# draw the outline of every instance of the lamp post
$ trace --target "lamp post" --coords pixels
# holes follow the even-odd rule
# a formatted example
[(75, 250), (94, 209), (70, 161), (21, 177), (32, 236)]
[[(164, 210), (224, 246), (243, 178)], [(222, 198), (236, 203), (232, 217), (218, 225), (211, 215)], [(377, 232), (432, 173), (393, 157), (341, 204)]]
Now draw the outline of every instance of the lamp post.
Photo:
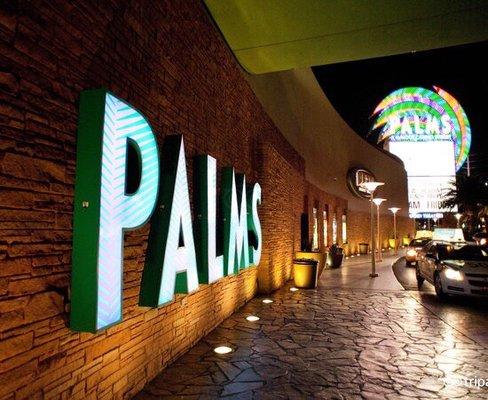
[(374, 219), (373, 202), (373, 197), (375, 190), (380, 186), (385, 184), (382, 182), (377, 182), (372, 181), (368, 182), (362, 182), (359, 186), (369, 193), (370, 197), (370, 228), (371, 234), (370, 232), (371, 248), (371, 264), (372, 268), (371, 270), (370, 277), (373, 278), (378, 276), (375, 269), (375, 255), (374, 251), (375, 247), (374, 230), (374, 224), (373, 217)]
[(393, 213), (394, 231), (394, 244), (395, 242), (394, 249), (394, 254), (397, 255), (398, 253), (397, 235), (396, 218), (396, 213), (401, 209), (397, 207), (390, 207), (389, 210)]
[(380, 232), (380, 219), (379, 206), (387, 199), (381, 198), (374, 198), (373, 201), (374, 203), (377, 207), (377, 238), (378, 244), (377, 242), (378, 252), (378, 261), (382, 261), (382, 256), (381, 249), (382, 251)]
[(457, 221), (457, 228), (461, 227), (460, 226), (460, 219), (462, 215), (463, 214), (457, 213), (456, 212), (455, 217)]

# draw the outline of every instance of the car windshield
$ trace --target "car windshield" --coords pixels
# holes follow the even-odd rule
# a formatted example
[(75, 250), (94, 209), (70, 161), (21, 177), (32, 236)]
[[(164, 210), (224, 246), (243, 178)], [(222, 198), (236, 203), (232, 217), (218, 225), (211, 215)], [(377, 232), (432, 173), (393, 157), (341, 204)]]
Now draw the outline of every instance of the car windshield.
[(430, 239), (415, 239), (411, 241), (410, 244), (411, 247), (422, 247), (430, 241)]
[(477, 261), (488, 261), (488, 248), (486, 247), (470, 245), (466, 245), (458, 247), (451, 245), (438, 245), (438, 249), (439, 259), (444, 260), (454, 260)]

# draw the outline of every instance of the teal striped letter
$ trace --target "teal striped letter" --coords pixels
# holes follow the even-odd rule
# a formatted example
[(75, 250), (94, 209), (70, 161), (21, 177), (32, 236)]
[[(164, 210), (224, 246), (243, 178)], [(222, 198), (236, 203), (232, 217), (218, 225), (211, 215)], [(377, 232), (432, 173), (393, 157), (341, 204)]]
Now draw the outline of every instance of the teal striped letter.
[[(159, 161), (157, 144), (151, 128), (145, 118), (131, 106), (104, 90), (84, 91), (81, 96), (77, 149), (77, 160), (74, 215), (71, 328), (77, 331), (95, 332), (120, 322), (122, 318), (123, 250), (123, 239), (125, 230), (137, 228), (146, 223), (153, 211), (157, 198), (159, 178)], [(137, 151), (139, 160), (141, 177), (139, 186), (134, 193), (126, 194), (127, 162), (128, 145), (133, 146)]]

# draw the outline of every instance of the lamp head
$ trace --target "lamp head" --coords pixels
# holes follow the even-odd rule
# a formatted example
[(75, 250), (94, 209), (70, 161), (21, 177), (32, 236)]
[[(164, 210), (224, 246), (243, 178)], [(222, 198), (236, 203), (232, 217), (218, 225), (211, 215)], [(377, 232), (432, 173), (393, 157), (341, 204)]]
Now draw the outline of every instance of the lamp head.
[(387, 200), (383, 198), (382, 198), (375, 198), (372, 200), (378, 207), (385, 201)]
[(402, 208), (394, 207), (390, 207), (389, 210), (394, 214), (395, 214)]
[(371, 194), (380, 186), (385, 184), (382, 182), (368, 181), (370, 182), (362, 182), (362, 183), (358, 185), (369, 193)]

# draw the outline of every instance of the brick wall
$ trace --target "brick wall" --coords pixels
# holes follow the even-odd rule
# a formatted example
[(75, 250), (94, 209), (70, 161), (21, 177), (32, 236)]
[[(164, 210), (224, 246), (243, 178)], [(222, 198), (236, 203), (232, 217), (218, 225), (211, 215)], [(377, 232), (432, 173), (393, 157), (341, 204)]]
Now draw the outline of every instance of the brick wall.
[(259, 179), (262, 186), (263, 201), (260, 213), (262, 219), (263, 241), (267, 245), (263, 248), (262, 259), (259, 268), (259, 275), (260, 291), (269, 292), (275, 290), (284, 284), (291, 277), (291, 262), (295, 251), (300, 250), (300, 219), (303, 206), (303, 193), (304, 187), (303, 170), (298, 170), (286, 161), (272, 146), (264, 144), (261, 151), (262, 159), (262, 167)]
[[(239, 307), (255, 295), (259, 286), (264, 291), (274, 290), (289, 277), (293, 252), (299, 244), (299, 219), (304, 187), (304, 161), (284, 139), (263, 110), (200, 3), (185, 1), (20, 1), (2, 2), (0, 13), (0, 399), (42, 398), (96, 399), (129, 397), (141, 389), (146, 382)], [(263, 259), (258, 269), (254, 267), (210, 285), (202, 285), (199, 291), (188, 296), (178, 296), (173, 303), (158, 309), (141, 308), (137, 302), (148, 231), (148, 225), (125, 236), (123, 323), (96, 335), (71, 332), (67, 327), (69, 315), (65, 310), (66, 290), (70, 283), (72, 224), (78, 99), (81, 89), (105, 87), (137, 108), (147, 117), (161, 146), (166, 134), (178, 133), (184, 134), (191, 183), (194, 154), (208, 153), (217, 158), (219, 167), (232, 164), (252, 182), (260, 180), (263, 188), (263, 205), (260, 211), (263, 228)]]
[[(179, 1), (12, 1), (0, 4), (0, 399), (60, 398), (79, 399), (127, 398), (139, 391), (146, 382), (257, 293), (275, 290), (290, 277), (293, 253), (301, 248), (300, 217), (305, 212), (311, 218), (313, 206), (317, 205), (319, 213), (319, 243), (323, 244), (321, 211), (329, 206), (329, 245), (332, 240), (332, 213), (337, 212), (339, 242), (341, 237), (341, 214), (348, 207), (345, 200), (330, 195), (305, 181), (305, 163), (272, 123), (243, 77), (232, 55), (199, 2)], [(263, 230), (263, 251), (261, 264), (210, 285), (201, 285), (200, 290), (188, 296), (179, 296), (169, 305), (157, 309), (141, 308), (137, 304), (149, 226), (125, 234), (123, 322), (96, 335), (71, 332), (67, 327), (69, 317), (67, 289), (70, 283), (72, 226), (78, 100), (81, 89), (105, 87), (140, 110), (150, 122), (161, 148), (165, 135), (176, 133), (184, 134), (191, 187), (194, 155), (207, 153), (218, 159), (218, 167), (232, 165), (251, 182), (259, 181), (262, 187), (262, 205), (259, 211)], [(354, 233), (353, 217), (349, 215), (349, 233), (359, 237), (362, 233)]]
[[(347, 227), (348, 237), (348, 251), (353, 254), (358, 252), (358, 243), (370, 243), (370, 214), (356, 211), (348, 211), (348, 223)], [(390, 212), (389, 214), (380, 214), (380, 236), (383, 248), (388, 248), (388, 238), (393, 238), (394, 227), (393, 226), (393, 216)], [(413, 237), (415, 229), (414, 228), (414, 221), (406, 217), (397, 216), (397, 237), (400, 241), (401, 246), (401, 239), (405, 236)], [(375, 225), (375, 233), (376, 231), (376, 209), (375, 211), (374, 223)]]
[[(306, 185), (306, 197), (307, 201), (305, 205), (306, 211), (308, 215), (309, 227), (309, 246), (312, 247), (314, 219), (313, 218), (313, 209), (317, 209), (317, 221), (319, 250), (324, 251), (326, 246), (329, 246), (333, 244), (333, 216), (336, 215), (337, 221), (337, 242), (340, 246), (342, 243), (342, 229), (341, 220), (343, 213), (347, 212), (347, 201), (339, 197), (327, 193), (311, 183), (307, 182)], [(324, 235), (324, 224), (323, 211), (327, 211), (327, 245), (325, 244)]]

